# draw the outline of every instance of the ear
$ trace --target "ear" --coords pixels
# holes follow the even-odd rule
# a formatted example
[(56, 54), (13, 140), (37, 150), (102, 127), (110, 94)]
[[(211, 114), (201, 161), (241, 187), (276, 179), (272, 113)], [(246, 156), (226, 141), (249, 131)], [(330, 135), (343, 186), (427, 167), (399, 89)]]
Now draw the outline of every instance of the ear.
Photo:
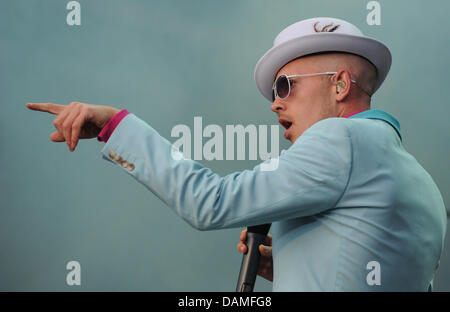
[(333, 76), (332, 80), (335, 87), (336, 97), (336, 101), (339, 102), (343, 101), (349, 95), (351, 87), (351, 74), (346, 70), (340, 70), (337, 74)]

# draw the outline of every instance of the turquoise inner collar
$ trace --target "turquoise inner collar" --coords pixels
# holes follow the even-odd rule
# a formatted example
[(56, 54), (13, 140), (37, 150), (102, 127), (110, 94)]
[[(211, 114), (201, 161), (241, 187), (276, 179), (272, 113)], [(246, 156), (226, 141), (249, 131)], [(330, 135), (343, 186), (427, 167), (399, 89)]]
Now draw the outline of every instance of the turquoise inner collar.
[(358, 118), (377, 119), (382, 120), (390, 124), (396, 131), (400, 138), (401, 141), (403, 139), (402, 138), (400, 130), (400, 124), (398, 120), (392, 115), (382, 110), (378, 109), (371, 109), (359, 113), (349, 117), (347, 118)]

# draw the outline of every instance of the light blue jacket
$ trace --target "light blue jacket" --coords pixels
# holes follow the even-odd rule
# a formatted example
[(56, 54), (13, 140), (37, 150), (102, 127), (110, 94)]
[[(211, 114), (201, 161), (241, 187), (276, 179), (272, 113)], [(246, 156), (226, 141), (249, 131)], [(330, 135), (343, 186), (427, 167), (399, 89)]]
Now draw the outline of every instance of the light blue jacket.
[(127, 115), (119, 124), (101, 151), (102, 157), (119, 166), (156, 195), (188, 223), (199, 230), (211, 230), (272, 223), (274, 273), (273, 291), (427, 291), (431, 285), (442, 251), (447, 223), (446, 212), (441, 194), (430, 176), (415, 159), (402, 146), (399, 123), (392, 115), (380, 110), (370, 110), (345, 118), (331, 118), (319, 121), (304, 132), (289, 149), (280, 155), (277, 170), (261, 171), (261, 164), (252, 169), (234, 173), (221, 177), (194, 160), (172, 158), (172, 144), (157, 133), (153, 128), (133, 114)]

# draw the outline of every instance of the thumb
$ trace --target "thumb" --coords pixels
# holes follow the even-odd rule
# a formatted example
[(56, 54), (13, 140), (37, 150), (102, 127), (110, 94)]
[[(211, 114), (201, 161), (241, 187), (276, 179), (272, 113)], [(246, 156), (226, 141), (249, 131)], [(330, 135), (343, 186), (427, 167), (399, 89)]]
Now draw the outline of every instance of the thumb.
[(50, 136), (51, 141), (56, 142), (65, 142), (65, 140), (64, 136), (57, 131), (55, 132), (53, 132)]
[(264, 256), (270, 256), (268, 257), (272, 256), (272, 247), (266, 246), (261, 244), (260, 246), (259, 244), (260, 253)]

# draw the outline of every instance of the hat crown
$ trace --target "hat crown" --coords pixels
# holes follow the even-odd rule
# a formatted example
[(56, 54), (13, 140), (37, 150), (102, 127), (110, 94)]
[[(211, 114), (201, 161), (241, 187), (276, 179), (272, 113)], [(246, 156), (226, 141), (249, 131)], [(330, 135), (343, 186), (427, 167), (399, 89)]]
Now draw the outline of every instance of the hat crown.
[(352, 35), (357, 36), (364, 36), (360, 29), (359, 29), (354, 25), (346, 21), (339, 19), (335, 18), (323, 17), (319, 17), (300, 21), (293, 24), (289, 26), (284, 29), (278, 34), (274, 40), (274, 46), (280, 45), (280, 44), (295, 38), (303, 37), (303, 36), (326, 33), (335, 33)]

